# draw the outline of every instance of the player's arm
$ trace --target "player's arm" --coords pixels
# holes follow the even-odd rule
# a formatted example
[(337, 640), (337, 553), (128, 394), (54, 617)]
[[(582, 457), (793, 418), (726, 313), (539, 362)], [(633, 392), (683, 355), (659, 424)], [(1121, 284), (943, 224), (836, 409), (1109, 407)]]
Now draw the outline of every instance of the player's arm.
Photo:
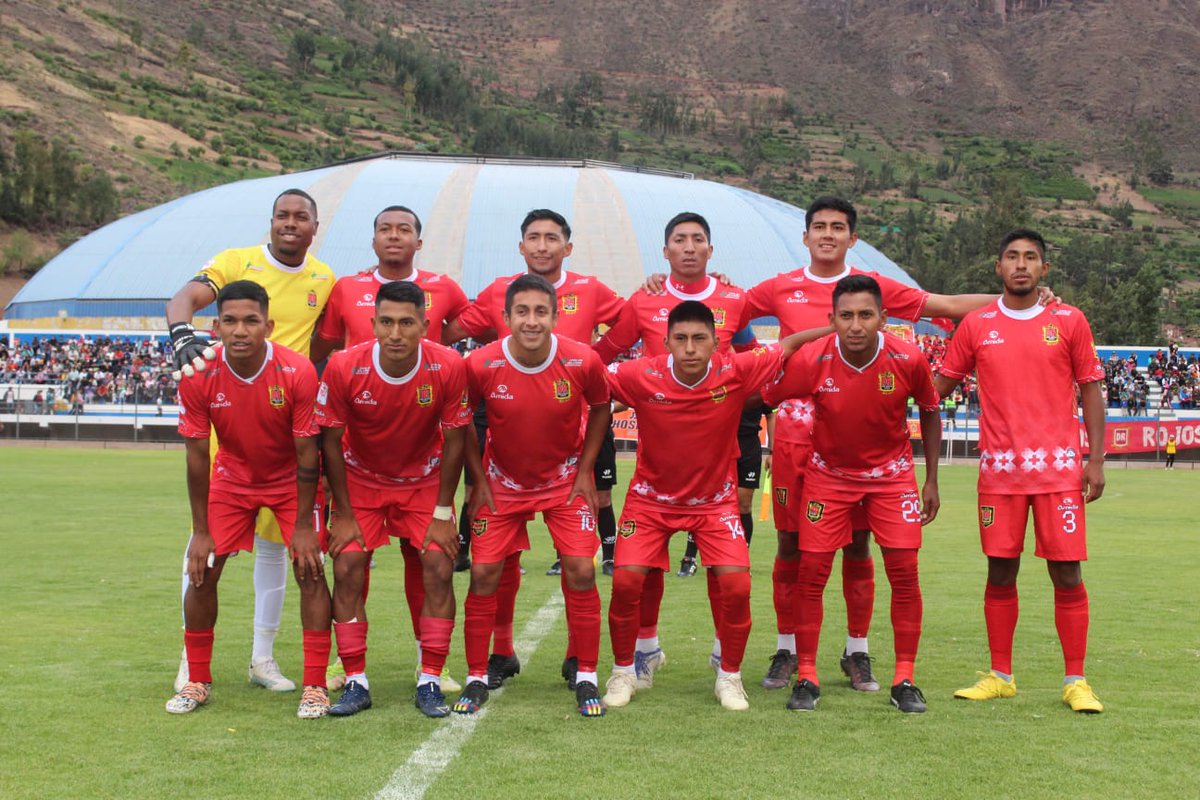
[(454, 498), (462, 472), (465, 446), (467, 434), (466, 428), (474, 426), (469, 424), (443, 430), (444, 441), (439, 477), (439, 484), (437, 504), (423, 542), (422, 553), (426, 551), (431, 543), (436, 543), (448, 558), (453, 561), (458, 555), (459, 543), (456, 526), (453, 517)]
[[(997, 299), (998, 295), (984, 294), (961, 294), (953, 295), (929, 294), (926, 300), (922, 316), (935, 317), (948, 317), (958, 321), (969, 313), (985, 306)], [(1057, 304), (1062, 301), (1048, 286), (1038, 286), (1039, 304), (1046, 306)]]
[(172, 343), (176, 369), (182, 369), (185, 365), (195, 369), (199, 358), (199, 365), (204, 365), (209, 342), (205, 336), (197, 336), (192, 320), (195, 313), (213, 302), (217, 293), (216, 285), (204, 274), (187, 282), (168, 302), (165, 311), (168, 324), (168, 330)]
[(192, 535), (189, 543), (187, 557), (187, 569), (192, 585), (198, 588), (202, 585), (208, 560), (214, 553), (214, 543), (208, 527), (208, 504), (210, 485), (210, 441), (208, 435), (201, 438), (187, 438), (186, 443), (186, 475), (189, 501), (192, 518)]
[(599, 501), (594, 482), (594, 466), (605, 437), (610, 426), (612, 417), (610, 403), (606, 401), (602, 404), (593, 405), (589, 408), (584, 441), (576, 477), (567, 501), (569, 505), (576, 496), (582, 496), (593, 516), (598, 513)]
[(923, 406), (919, 406), (920, 422), (925, 464), (925, 480), (921, 495), (921, 525), (929, 524), (936, 518), (940, 505), (940, 499), (938, 485), (938, 469), (940, 453), (941, 431), (941, 418), (938, 410)]
[(635, 303), (632, 297), (622, 308), (617, 318), (606, 333), (591, 346), (604, 364), (611, 364), (620, 355), (633, 346), (642, 337)]
[(945, 398), (951, 394), (961, 381), (957, 379), (938, 373), (934, 378), (934, 386), (941, 398)]
[(1100, 498), (1105, 486), (1104, 465), (1105, 455), (1104, 448), (1106, 440), (1106, 414), (1100, 380), (1080, 384), (1083, 417), (1089, 443), (1089, 454), (1082, 474), (1085, 503), (1090, 503)]
[(497, 337), (495, 323), (487, 309), (492, 306), (493, 283), (479, 293), (475, 301), (446, 323), (442, 332), (442, 343), (448, 346), (469, 337), (481, 343), (490, 342)]
[(298, 567), (301, 579), (324, 580), (324, 561), (318, 538), (313, 526), (312, 514), (319, 477), (319, 455), (318, 436), (293, 437), (297, 462), (297, 510), (295, 527), (291, 542), (292, 558)]
[(343, 341), (326, 339), (315, 332), (310, 344), (310, 360), (315, 364), (319, 364), (330, 356), (333, 352), (341, 347)]
[(365, 543), (353, 513), (349, 495), (345, 461), (342, 446), (344, 427), (323, 427), (321, 429), (321, 443), (323, 458), (323, 467), (332, 497), (333, 505), (330, 526), (329, 555), (333, 558), (337, 558), (345, 547), (356, 540), (365, 550)]
[(771, 473), (773, 462), (773, 453), (775, 438), (776, 414), (772, 408), (765, 409), (766, 421), (767, 443), (763, 461), (765, 473)]
[(832, 326), (824, 326), (822, 327), (809, 329), (795, 333), (781, 340), (780, 345), (783, 351), (785, 359), (800, 349), (800, 347), (809, 342), (820, 338), (833, 332)]
[(474, 424), (467, 426), (464, 459), (466, 470), (472, 481), (471, 497), (468, 509), (471, 518), (476, 517), (479, 511), (485, 506), (496, 512), (495, 504), (487, 478), (483, 468), (481, 450)]

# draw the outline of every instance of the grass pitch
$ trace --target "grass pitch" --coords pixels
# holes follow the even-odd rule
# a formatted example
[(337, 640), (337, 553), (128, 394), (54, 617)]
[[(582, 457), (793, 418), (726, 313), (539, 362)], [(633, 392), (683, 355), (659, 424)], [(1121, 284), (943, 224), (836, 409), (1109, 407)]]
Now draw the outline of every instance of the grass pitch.
[[(715, 701), (707, 659), (712, 634), (704, 579), (668, 577), (660, 637), (670, 660), (654, 687), (600, 721), (580, 719), (558, 673), (566, 634), (561, 616), (425, 796), (431, 798), (654, 798), (683, 797), (976, 798), (1194, 796), (1200, 785), (1196, 576), (1200, 575), (1194, 511), (1197, 473), (1110, 470), (1107, 495), (1088, 512), (1091, 560), (1084, 568), (1093, 610), (1088, 675), (1108, 709), (1100, 716), (1074, 715), (1060, 703), (1061, 657), (1053, 625), (1051, 586), (1040, 561), (1029, 555), (1020, 581), (1022, 612), (1016, 640), (1017, 698), (982, 705), (950, 699), (988, 665), (982, 613), (984, 565), (974, 524), (974, 468), (943, 468), (943, 514), (927, 530), (921, 560), (926, 619), (916, 678), (930, 704), (925, 716), (903, 716), (890, 707), (886, 694), (854, 694), (836, 669), (845, 631), (837, 568), (828, 591), (821, 653), (822, 701), (814, 715), (786, 712), (786, 693), (756, 687), (775, 643), (770, 587), (773, 529), (758, 522), (753, 543), (755, 624), (743, 670), (752, 706), (747, 714), (724, 712)], [(375, 708), (350, 719), (303, 721), (294, 716), (299, 693), (275, 694), (246, 685), (252, 614), (251, 557), (239, 556), (226, 568), (215, 651), (213, 703), (185, 717), (164, 713), (180, 650), (179, 573), (188, 520), (181, 452), (0, 448), (0, 609), (0, 797), (370, 797), (383, 789), (395, 771), (445, 722), (424, 719), (411, 704), (414, 655), (396, 547), (380, 552), (371, 587), (369, 671)], [(558, 580), (542, 575), (553, 556), (539, 523), (517, 609), (516, 631), (558, 590)], [(887, 686), (892, 666), (887, 583), (877, 557), (877, 601), (871, 643), (878, 677)], [(300, 630), (294, 586), (289, 590), (276, 654), (287, 675), (300, 678)], [(467, 584), (458, 576), (459, 617), (449, 666), (462, 678), (461, 604)], [(601, 681), (611, 664), (606, 633), (601, 646)], [(622, 460), (619, 473), (627, 481), (633, 464)], [(599, 579), (605, 608), (611, 583)]]

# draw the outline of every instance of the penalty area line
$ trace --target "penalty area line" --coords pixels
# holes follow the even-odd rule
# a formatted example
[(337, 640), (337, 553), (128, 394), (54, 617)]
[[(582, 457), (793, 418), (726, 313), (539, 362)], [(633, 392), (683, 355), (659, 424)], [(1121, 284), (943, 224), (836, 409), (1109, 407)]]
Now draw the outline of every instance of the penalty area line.
[[(451, 714), (410, 756), (392, 775), (385, 786), (375, 796), (376, 800), (420, 800), (433, 784), (455, 759), (492, 706), (489, 704), (474, 715)], [(514, 651), (524, 666), (528, 663), (544, 636), (548, 634), (565, 606), (561, 590), (556, 589), (547, 601), (526, 624), (519, 638), (514, 643)], [(502, 688), (491, 693), (492, 701), (504, 692)]]

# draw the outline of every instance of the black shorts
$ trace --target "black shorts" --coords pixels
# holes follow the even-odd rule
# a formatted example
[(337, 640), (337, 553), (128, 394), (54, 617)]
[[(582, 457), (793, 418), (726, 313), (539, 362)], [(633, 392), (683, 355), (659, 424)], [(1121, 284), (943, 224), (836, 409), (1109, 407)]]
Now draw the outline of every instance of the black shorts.
[(746, 488), (755, 489), (759, 488), (762, 468), (762, 448), (760, 440), (756, 437), (738, 437), (739, 455), (737, 462), (738, 484), (739, 488)]
[(614, 433), (610, 427), (605, 436), (594, 466), (594, 480), (596, 489), (600, 491), (611, 490), (617, 482), (616, 465), (616, 450)]

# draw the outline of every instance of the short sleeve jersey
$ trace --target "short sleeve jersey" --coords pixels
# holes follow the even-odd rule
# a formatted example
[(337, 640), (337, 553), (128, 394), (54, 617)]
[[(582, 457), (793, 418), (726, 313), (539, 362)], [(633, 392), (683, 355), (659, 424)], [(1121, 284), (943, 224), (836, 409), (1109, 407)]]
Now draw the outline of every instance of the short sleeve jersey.
[(908, 481), (914, 463), (907, 420), (907, 400), (911, 396), (922, 409), (936, 410), (940, 404), (927, 361), (917, 347), (889, 333), (879, 332), (876, 356), (862, 369), (849, 364), (843, 356), (835, 333), (807, 344), (789, 358), (780, 381), (764, 390), (764, 401), (773, 402), (792, 396), (810, 396), (814, 405), (813, 452), (810, 468), (839, 479), (877, 483)]
[(318, 432), (312, 413), (318, 384), (315, 369), (307, 357), (268, 341), (266, 358), (258, 374), (248, 379), (235, 374), (226, 361), (224, 347), (218, 344), (216, 359), (206, 371), (185, 379), (179, 385), (180, 405), (178, 431), (184, 438), (210, 439), (210, 426), (215, 429), (221, 447), (214, 456), (211, 490), (237, 494), (295, 489), (297, 463), (294, 439), (315, 436)]
[[(318, 337), (328, 341), (341, 342), (347, 348), (361, 343), (375, 340), (372, 320), (375, 314), (376, 293), (381, 284), (388, 282), (379, 275), (378, 270), (372, 270), (338, 279), (317, 330)], [(444, 275), (417, 269), (411, 280), (423, 289), (425, 300), (425, 314), (428, 325), (427, 338), (440, 344), (442, 328), (446, 320), (459, 316), (470, 305), (464, 292), (454, 280)]]
[(529, 496), (555, 491), (575, 480), (583, 446), (584, 420), (588, 407), (607, 404), (610, 398), (603, 365), (588, 344), (553, 334), (550, 355), (540, 367), (526, 367), (511, 357), (509, 336), (473, 351), (466, 360), (472, 405), (486, 401), (489, 422), (484, 460), (485, 471), (497, 490)]
[[(575, 273), (564, 270), (555, 286), (559, 307), (555, 334), (579, 342), (591, 344), (596, 327), (601, 324), (611, 324), (616, 321), (626, 301), (610, 288), (592, 276)], [(504, 322), (505, 295), (508, 285), (526, 272), (496, 280), (481, 291), (474, 302), (457, 319), (469, 336), (478, 337), (494, 329), (501, 338), (511, 331)]]
[(344, 428), (342, 447), (347, 470), (363, 482), (379, 486), (421, 486), (439, 481), (444, 428), (460, 427), (471, 421), (471, 411), (466, 402), (466, 372), (462, 357), (455, 350), (423, 340), (414, 369), (404, 376), (392, 377), (385, 373), (379, 362), (379, 343), (363, 343), (332, 355), (322, 377), (316, 404), (316, 420), (321, 427)]
[(227, 284), (239, 280), (250, 280), (264, 287), (270, 300), (270, 318), (276, 322), (271, 340), (305, 356), (308, 356), (312, 334), (334, 288), (335, 274), (328, 266), (308, 253), (302, 265), (293, 268), (272, 257), (267, 244), (253, 247), (230, 249), (220, 252), (201, 269), (194, 279), (209, 285), (217, 292)]
[[(889, 316), (914, 321), (922, 316), (929, 293), (878, 274), (849, 266), (835, 277), (814, 276), (808, 267), (777, 275), (758, 284), (748, 291), (749, 317), (774, 316), (780, 320), (780, 338), (802, 331), (827, 325), (832, 308), (833, 290), (840, 279), (852, 274), (869, 275), (879, 283), (883, 296), (883, 302)], [(776, 420), (776, 439), (806, 446), (811, 443), (813, 405), (810, 398), (794, 398), (780, 405)]]
[(1064, 304), (1048, 307), (1037, 305), (1027, 310), (1010, 310), (998, 300), (965, 316), (951, 339), (939, 373), (959, 381), (976, 370), (980, 400), (981, 454), (978, 490), (987, 494), (1034, 494), (1078, 489), (1082, 478), (1081, 443), (1075, 384), (1104, 380), (1103, 366), (1097, 356), (1089, 324), (1081, 310)]
[(609, 331), (594, 346), (604, 362), (610, 363), (641, 339), (645, 356), (667, 355), (666, 340), (668, 315), (675, 306), (688, 299), (704, 303), (713, 312), (719, 351), (726, 351), (731, 348), (733, 338), (749, 323), (747, 295), (746, 291), (735, 286), (724, 286), (714, 277), (710, 276), (700, 290), (689, 292), (680, 288), (669, 278), (664, 284), (664, 294), (650, 294), (641, 289), (634, 293)]
[(737, 452), (736, 432), (746, 396), (777, 378), (783, 362), (782, 351), (777, 344), (742, 353), (714, 352), (706, 375), (694, 386), (684, 385), (673, 373), (671, 355), (642, 358), (609, 365), (608, 380), (616, 399), (636, 410), (639, 437), (636, 468), (629, 489), (631, 495), (673, 509), (712, 510), (728, 503), (737, 494), (734, 469)]

